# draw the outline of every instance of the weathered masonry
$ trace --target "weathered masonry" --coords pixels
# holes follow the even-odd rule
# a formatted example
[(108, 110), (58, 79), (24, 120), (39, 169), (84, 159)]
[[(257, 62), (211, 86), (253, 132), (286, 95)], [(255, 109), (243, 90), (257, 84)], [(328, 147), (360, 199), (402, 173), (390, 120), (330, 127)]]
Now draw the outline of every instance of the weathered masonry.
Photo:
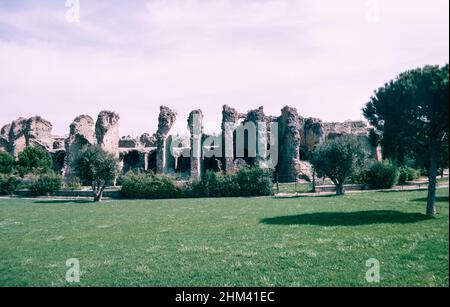
[[(279, 116), (269, 116), (264, 113), (263, 107), (243, 113), (225, 104), (222, 111), (221, 133), (213, 136), (204, 134), (202, 124), (204, 116), (201, 110), (192, 110), (187, 119), (187, 126), (191, 135), (185, 139), (171, 135), (171, 130), (178, 116), (175, 111), (165, 106), (161, 106), (158, 121), (158, 128), (155, 134), (146, 133), (137, 138), (119, 136), (119, 115), (110, 111), (101, 111), (95, 122), (89, 115), (79, 115), (70, 126), (68, 136), (62, 137), (52, 135), (52, 124), (38, 115), (29, 119), (19, 118), (1, 128), (0, 141), (0, 151), (8, 152), (15, 157), (28, 146), (39, 146), (47, 150), (53, 157), (55, 171), (62, 173), (70, 172), (69, 162), (84, 145), (98, 145), (118, 159), (120, 167), (124, 173), (134, 170), (151, 171), (158, 173), (178, 174), (182, 177), (198, 177), (207, 170), (218, 171), (232, 171), (246, 165), (256, 165), (268, 168), (267, 161), (259, 158), (260, 151), (269, 150), (272, 146), (276, 146), (278, 157), (276, 169), (281, 181), (295, 181), (300, 175), (311, 176), (311, 167), (308, 162), (312, 150), (316, 145), (341, 135), (367, 136), (370, 128), (364, 121), (349, 121), (341, 123), (327, 123), (315, 118), (303, 118), (295, 108), (285, 106)], [(248, 146), (251, 139), (267, 139), (275, 122), (277, 126), (277, 143), (268, 142), (266, 147), (257, 147), (256, 152)], [(253, 123), (258, 129), (248, 129), (248, 123)], [(235, 136), (241, 132), (245, 137), (241, 139)], [(373, 148), (374, 154), (379, 156), (379, 150)], [(218, 151), (219, 155), (210, 154)], [(217, 140), (213, 142), (204, 140)]]

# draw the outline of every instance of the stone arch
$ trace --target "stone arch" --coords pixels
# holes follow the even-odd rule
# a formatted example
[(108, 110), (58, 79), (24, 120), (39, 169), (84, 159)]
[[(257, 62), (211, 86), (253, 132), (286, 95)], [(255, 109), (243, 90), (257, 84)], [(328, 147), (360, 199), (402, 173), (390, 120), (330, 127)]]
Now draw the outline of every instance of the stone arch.
[(148, 155), (147, 161), (148, 165), (147, 171), (150, 171), (156, 173), (157, 169), (157, 152), (156, 150), (151, 152)]
[(141, 162), (140, 153), (136, 150), (132, 150), (130, 151), (124, 155), (123, 160), (123, 169), (124, 173), (131, 171), (140, 169), (141, 167)]
[(211, 171), (218, 172), (222, 170), (223, 169), (222, 164), (223, 162), (219, 159), (214, 156), (210, 157), (205, 157), (203, 160), (203, 168), (205, 172), (207, 171)]
[(191, 165), (191, 161), (190, 157), (187, 157), (181, 156), (176, 158), (176, 164), (175, 171), (178, 173), (186, 173), (190, 171)]
[(61, 174), (63, 173), (66, 166), (66, 159), (67, 155), (66, 151), (63, 150), (55, 152), (52, 156), (53, 160), (53, 164), (52, 168), (56, 173)]

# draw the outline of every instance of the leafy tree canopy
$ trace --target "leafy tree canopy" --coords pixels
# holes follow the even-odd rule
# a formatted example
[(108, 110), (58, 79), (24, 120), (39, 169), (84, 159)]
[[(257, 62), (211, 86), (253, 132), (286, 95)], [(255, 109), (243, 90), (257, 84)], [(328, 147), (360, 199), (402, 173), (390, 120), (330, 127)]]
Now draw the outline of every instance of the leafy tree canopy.
[(107, 153), (97, 146), (85, 146), (71, 163), (71, 165), (78, 177), (82, 180), (91, 183), (95, 196), (93, 201), (100, 202), (102, 199), (103, 193), (107, 185), (114, 181), (117, 175), (117, 162), (115, 158)]
[(345, 193), (344, 186), (345, 181), (362, 168), (366, 163), (369, 154), (368, 141), (360, 138), (352, 136), (342, 136), (331, 140), (322, 145), (317, 146), (313, 151), (311, 162), (315, 171), (319, 177), (328, 177), (336, 186), (336, 194), (341, 195)]
[(40, 147), (27, 147), (19, 154), (17, 162), (17, 168), (21, 176), (28, 174), (43, 174), (47, 173), (51, 170), (53, 162), (51, 157), (49, 153), (44, 149)]

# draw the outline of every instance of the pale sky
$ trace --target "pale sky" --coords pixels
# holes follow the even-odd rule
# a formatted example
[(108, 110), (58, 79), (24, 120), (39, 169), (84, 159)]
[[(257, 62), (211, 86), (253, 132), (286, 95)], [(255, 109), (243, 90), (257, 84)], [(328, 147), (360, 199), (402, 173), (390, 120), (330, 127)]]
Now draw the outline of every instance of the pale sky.
[(40, 115), (52, 122), (55, 134), (67, 134), (72, 120), (80, 114), (88, 114), (95, 118), (100, 111), (106, 109), (120, 113), (120, 135), (156, 132), (159, 106), (163, 104), (175, 109), (179, 116), (174, 132), (187, 133), (186, 121), (190, 111), (199, 108), (204, 111), (206, 131), (219, 131), (222, 105), (227, 103), (242, 112), (264, 105), (266, 114), (277, 116), (284, 105), (296, 107), (301, 115), (319, 117), (326, 121), (362, 120), (361, 108), (369, 99), (375, 89), (404, 70), (430, 64), (442, 65), (449, 62), (449, 0), (152, 0), (80, 0), (80, 23), (71, 23), (67, 16), (66, 0), (0, 0), (0, 127), (20, 116), (25, 117)]

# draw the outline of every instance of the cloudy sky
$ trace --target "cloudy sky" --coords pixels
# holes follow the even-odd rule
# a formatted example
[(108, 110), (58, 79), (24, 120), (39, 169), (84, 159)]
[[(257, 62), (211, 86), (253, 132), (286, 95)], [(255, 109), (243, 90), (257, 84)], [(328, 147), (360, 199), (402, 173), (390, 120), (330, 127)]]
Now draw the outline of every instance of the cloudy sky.
[(70, 123), (77, 115), (88, 114), (94, 117), (105, 108), (121, 114), (120, 131), (122, 135), (155, 132), (160, 104), (174, 108), (180, 116), (174, 132), (186, 133), (186, 119), (191, 110), (199, 108), (204, 111), (207, 131), (218, 130), (222, 105), (229, 104), (243, 112), (263, 105), (267, 114), (278, 115), (285, 104), (296, 107), (301, 115), (319, 117), (327, 121), (362, 120), (361, 108), (375, 89), (404, 70), (428, 64), (443, 64), (449, 62), (449, 0), (135, 0), (131, 1), (109, 0), (79, 0), (80, 21), (76, 23), (76, 0), (0, 0), (0, 126), (20, 116), (27, 117), (38, 114), (54, 123), (54, 134), (66, 134)]

